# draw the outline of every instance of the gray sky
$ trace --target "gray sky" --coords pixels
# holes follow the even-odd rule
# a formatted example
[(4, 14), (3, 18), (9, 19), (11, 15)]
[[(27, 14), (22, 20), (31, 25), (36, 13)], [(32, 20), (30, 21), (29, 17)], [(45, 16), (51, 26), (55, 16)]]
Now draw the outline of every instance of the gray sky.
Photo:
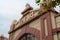
[[(14, 19), (18, 19), (17, 20), (21, 18), (21, 12), (24, 10), (26, 3), (29, 3), (32, 7), (37, 8), (39, 7), (35, 4), (35, 0), (0, 0), (0, 36), (2, 34), (7, 37), (8, 37), (8, 32), (11, 24)], [(57, 8), (58, 11), (60, 8)]]
[(8, 37), (8, 32), (11, 24), (14, 19), (18, 19), (17, 20), (21, 18), (21, 13), (24, 9), (27, 2), (28, 3), (35, 8), (37, 8), (36, 3), (35, 5), (35, 0), (0, 0), (0, 35), (3, 34), (4, 34), (4, 36)]

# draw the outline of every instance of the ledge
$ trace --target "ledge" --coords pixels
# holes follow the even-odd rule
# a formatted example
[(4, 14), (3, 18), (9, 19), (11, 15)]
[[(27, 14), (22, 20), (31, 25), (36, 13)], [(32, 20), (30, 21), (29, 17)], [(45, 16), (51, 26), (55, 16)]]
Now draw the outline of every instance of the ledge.
[(46, 13), (51, 11), (58, 14), (56, 11), (52, 10), (47, 10), (49, 11), (42, 12), (42, 14), (41, 15), (37, 15), (31, 19), (26, 22), (13, 30), (8, 32), (9, 34), (21, 28), (25, 25), (33, 21)]
[(52, 33), (54, 34), (58, 32), (60, 32), (60, 28), (54, 28), (56, 29), (52, 29)]
[(60, 16), (60, 14), (58, 14), (54, 17), (56, 17)]

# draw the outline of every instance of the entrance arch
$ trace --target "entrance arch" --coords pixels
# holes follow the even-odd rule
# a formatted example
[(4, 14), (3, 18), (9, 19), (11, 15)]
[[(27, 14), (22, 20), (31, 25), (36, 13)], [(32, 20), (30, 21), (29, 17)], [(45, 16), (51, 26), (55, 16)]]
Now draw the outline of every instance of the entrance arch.
[(34, 28), (26, 27), (22, 28), (22, 31), (16, 36), (15, 40), (19, 40), (24, 34), (29, 35), (33, 35), (34, 36), (39, 40), (40, 40), (40, 31)]
[(22, 37), (17, 40), (38, 40), (37, 37), (34, 36), (34, 35), (28, 33), (24, 34), (23, 36), (20, 36)]

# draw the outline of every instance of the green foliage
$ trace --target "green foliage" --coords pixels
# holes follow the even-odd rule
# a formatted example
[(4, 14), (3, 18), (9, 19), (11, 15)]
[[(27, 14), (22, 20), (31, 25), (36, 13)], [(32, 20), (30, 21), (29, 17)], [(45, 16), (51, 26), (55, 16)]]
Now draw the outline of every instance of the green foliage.
[[(48, 10), (53, 7), (57, 7), (56, 6), (60, 5), (60, 0), (51, 0), (47, 6), (46, 2), (45, 4), (46, 0), (43, 0), (43, 3), (41, 3), (46, 10)], [(37, 2), (35, 3), (39, 5), (41, 0), (35, 0)], [(39, 14), (41, 15), (42, 12), (39, 10), (38, 13)], [(60, 6), (59, 6), (59, 7), (60, 7)]]
[(38, 4), (40, 4), (40, 0), (35, 0), (36, 4), (40, 5)]
[(47, 0), (42, 0), (45, 2)]
[(59, 5), (60, 4), (60, 0), (56, 0), (56, 1), (58, 4)]
[(46, 5), (46, 3), (43, 4), (44, 8), (45, 10), (46, 8), (46, 10), (50, 8)]
[(40, 0), (35, 0), (37, 4), (38, 2), (39, 4)]
[[(42, 3), (45, 9), (48, 9), (52, 7), (56, 7), (56, 6), (60, 5), (60, 0), (51, 0), (49, 4), (47, 6), (44, 2), (47, 0), (43, 0), (43, 3)], [(40, 2), (40, 0), (36, 0), (36, 4), (39, 4)]]
[(40, 14), (43, 13), (39, 10), (38, 9), (38, 14), (42, 15)]

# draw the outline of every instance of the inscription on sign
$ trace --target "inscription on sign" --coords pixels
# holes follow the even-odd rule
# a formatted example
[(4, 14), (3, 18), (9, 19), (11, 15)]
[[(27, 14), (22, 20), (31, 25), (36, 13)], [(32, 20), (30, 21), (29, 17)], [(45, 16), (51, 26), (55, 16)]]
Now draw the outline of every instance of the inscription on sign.
[(24, 24), (28, 21), (32, 19), (39, 14), (37, 13), (39, 12), (31, 12), (25, 16), (21, 19), (19, 23), (20, 25), (20, 26)]

